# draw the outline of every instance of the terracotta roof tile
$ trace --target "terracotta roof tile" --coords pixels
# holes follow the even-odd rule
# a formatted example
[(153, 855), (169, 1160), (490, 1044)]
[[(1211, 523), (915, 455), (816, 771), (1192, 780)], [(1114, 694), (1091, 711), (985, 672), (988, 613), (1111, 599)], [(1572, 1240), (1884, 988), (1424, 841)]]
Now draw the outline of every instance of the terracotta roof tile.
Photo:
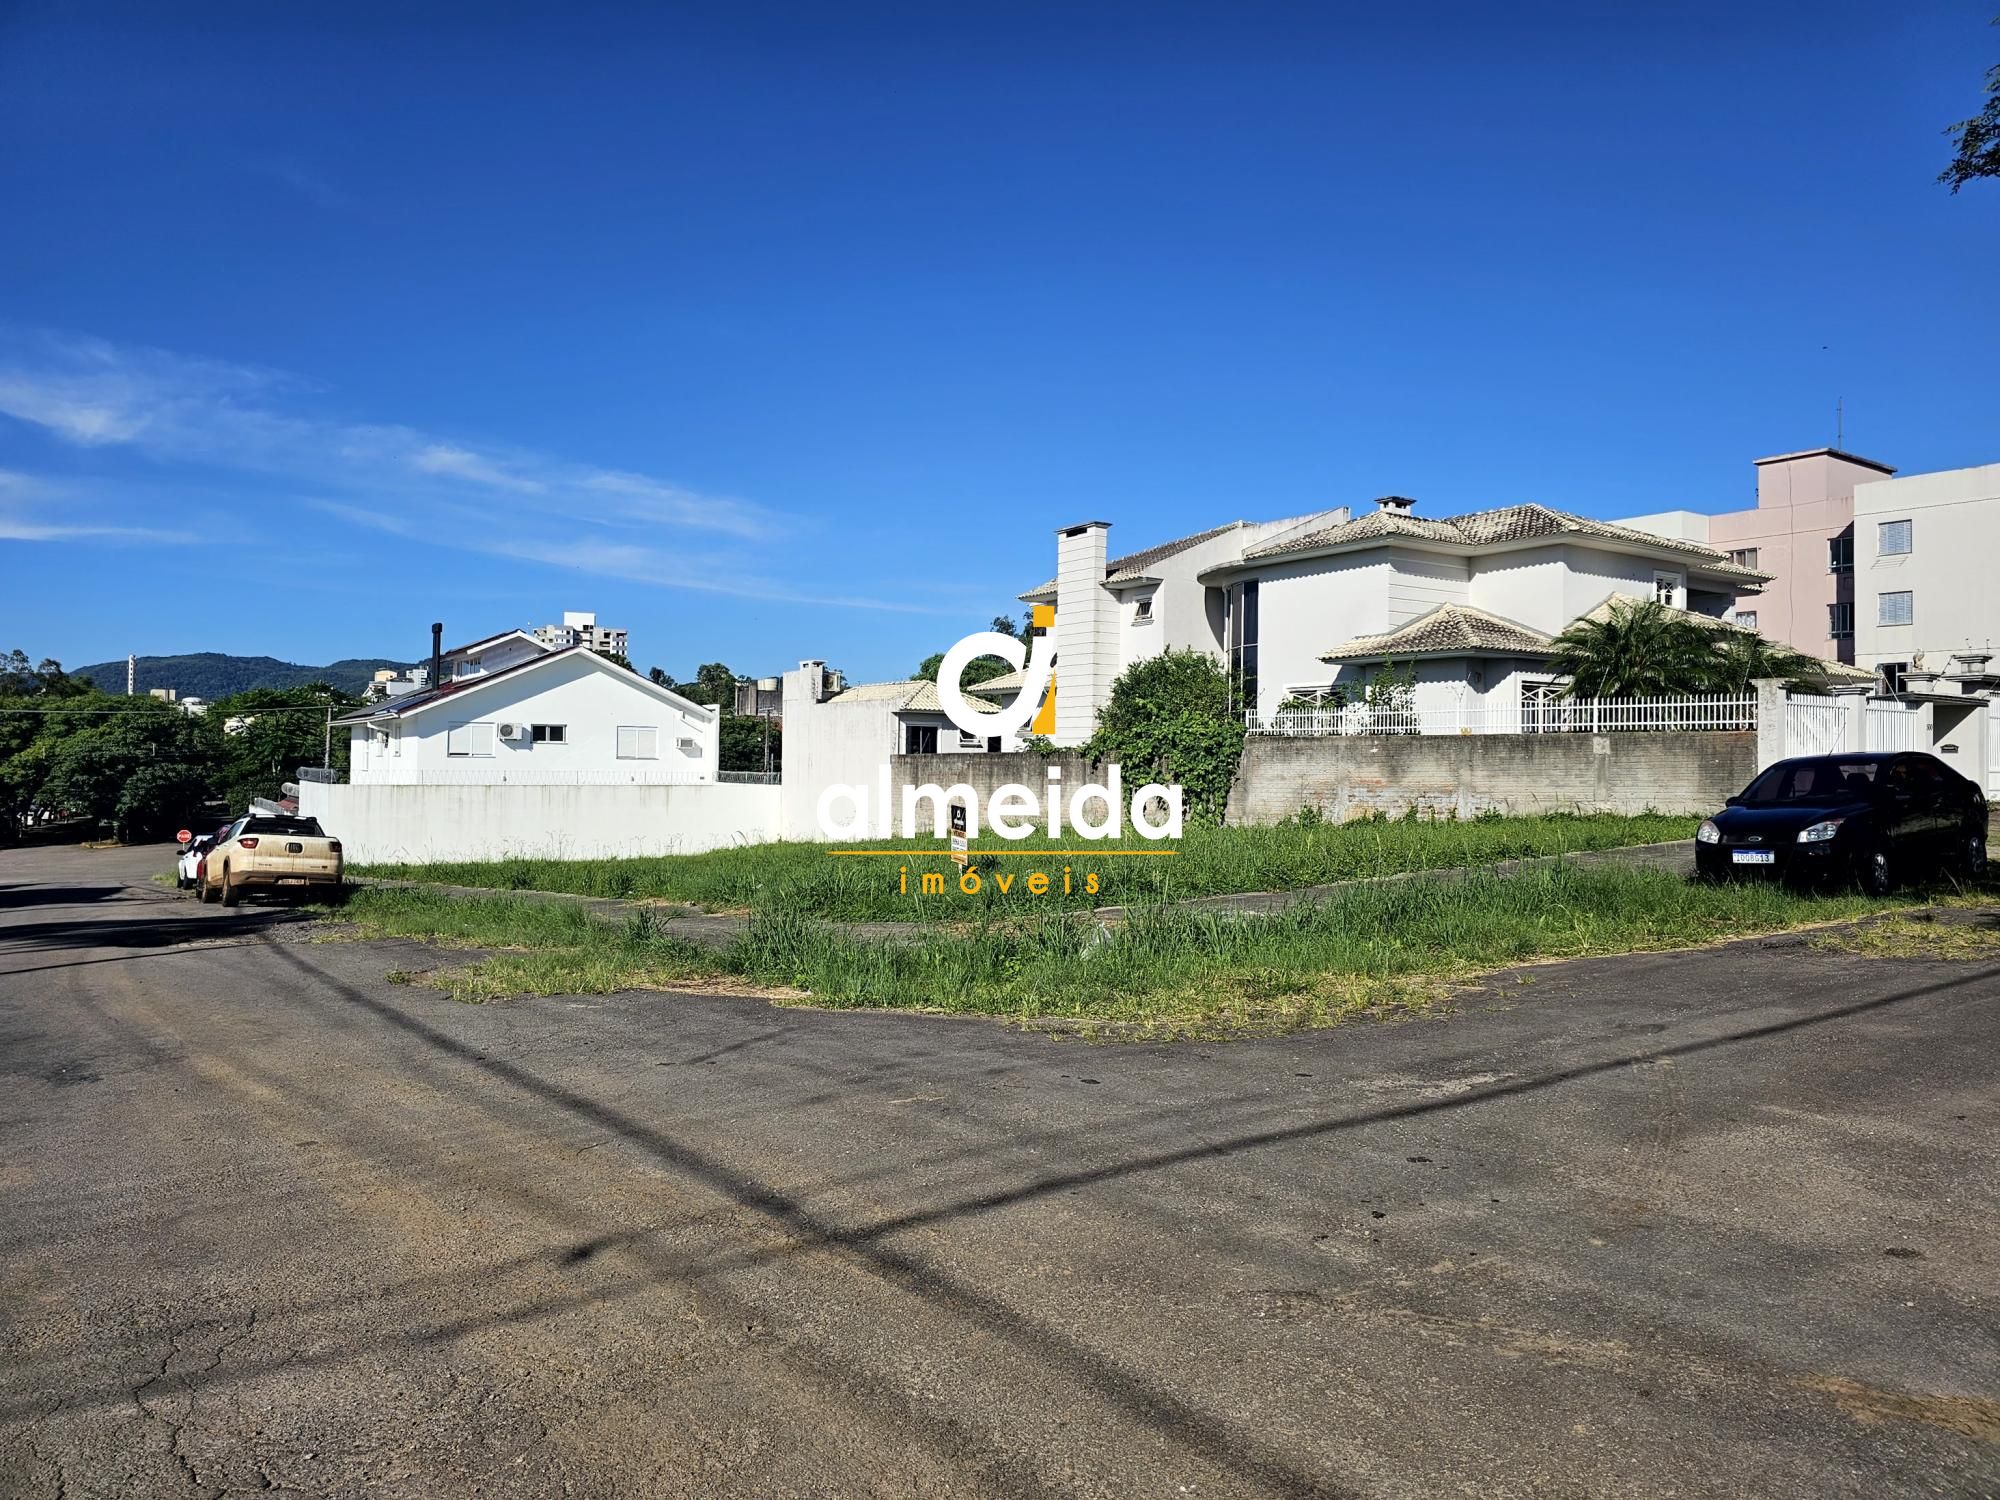
[(1366, 659), (1383, 656), (1408, 656), (1480, 652), (1493, 652), (1545, 656), (1553, 650), (1550, 637), (1523, 624), (1467, 606), (1446, 604), (1385, 633), (1355, 638), (1321, 654), (1320, 660), (1330, 662)]

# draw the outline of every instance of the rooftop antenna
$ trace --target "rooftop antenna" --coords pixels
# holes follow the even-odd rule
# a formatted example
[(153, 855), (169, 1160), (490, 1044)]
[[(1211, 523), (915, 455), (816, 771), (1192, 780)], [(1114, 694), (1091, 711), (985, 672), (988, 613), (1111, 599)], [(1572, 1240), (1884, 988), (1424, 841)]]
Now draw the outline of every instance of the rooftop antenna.
[(1844, 397), (1837, 397), (1836, 404), (1836, 449), (1844, 449)]

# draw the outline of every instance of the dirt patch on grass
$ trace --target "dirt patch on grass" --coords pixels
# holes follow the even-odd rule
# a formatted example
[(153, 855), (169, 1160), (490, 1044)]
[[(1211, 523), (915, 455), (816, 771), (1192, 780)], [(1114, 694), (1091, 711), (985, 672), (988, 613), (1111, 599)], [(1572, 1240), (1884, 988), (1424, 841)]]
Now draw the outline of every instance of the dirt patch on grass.
[(1943, 911), (1902, 913), (1830, 930), (1810, 940), (1812, 948), (1880, 959), (1974, 962), (2000, 960), (2000, 911)]

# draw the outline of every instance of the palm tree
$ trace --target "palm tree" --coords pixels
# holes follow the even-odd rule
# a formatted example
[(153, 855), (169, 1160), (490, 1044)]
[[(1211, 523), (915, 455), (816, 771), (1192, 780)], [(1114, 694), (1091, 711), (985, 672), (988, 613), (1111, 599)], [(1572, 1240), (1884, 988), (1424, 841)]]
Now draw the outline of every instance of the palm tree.
[(1564, 695), (1588, 697), (1652, 697), (1703, 691), (1716, 679), (1715, 633), (1650, 599), (1615, 603), (1602, 619), (1575, 619), (1556, 639), (1552, 670), (1571, 679)]
[(1782, 679), (1789, 690), (1806, 693), (1826, 692), (1826, 672), (1820, 661), (1782, 645), (1768, 641), (1755, 632), (1744, 630), (1716, 631), (1711, 689), (1724, 692), (1746, 692), (1758, 679)]

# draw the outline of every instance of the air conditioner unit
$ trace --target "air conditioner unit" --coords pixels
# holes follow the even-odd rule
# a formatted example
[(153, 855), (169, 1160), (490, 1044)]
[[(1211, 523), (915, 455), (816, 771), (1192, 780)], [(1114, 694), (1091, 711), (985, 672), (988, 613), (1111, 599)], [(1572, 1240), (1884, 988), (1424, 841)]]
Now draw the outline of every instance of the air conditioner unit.
[(525, 738), (525, 731), (524, 726), (513, 723), (499, 723), (496, 730), (498, 738), (503, 741), (517, 741)]

